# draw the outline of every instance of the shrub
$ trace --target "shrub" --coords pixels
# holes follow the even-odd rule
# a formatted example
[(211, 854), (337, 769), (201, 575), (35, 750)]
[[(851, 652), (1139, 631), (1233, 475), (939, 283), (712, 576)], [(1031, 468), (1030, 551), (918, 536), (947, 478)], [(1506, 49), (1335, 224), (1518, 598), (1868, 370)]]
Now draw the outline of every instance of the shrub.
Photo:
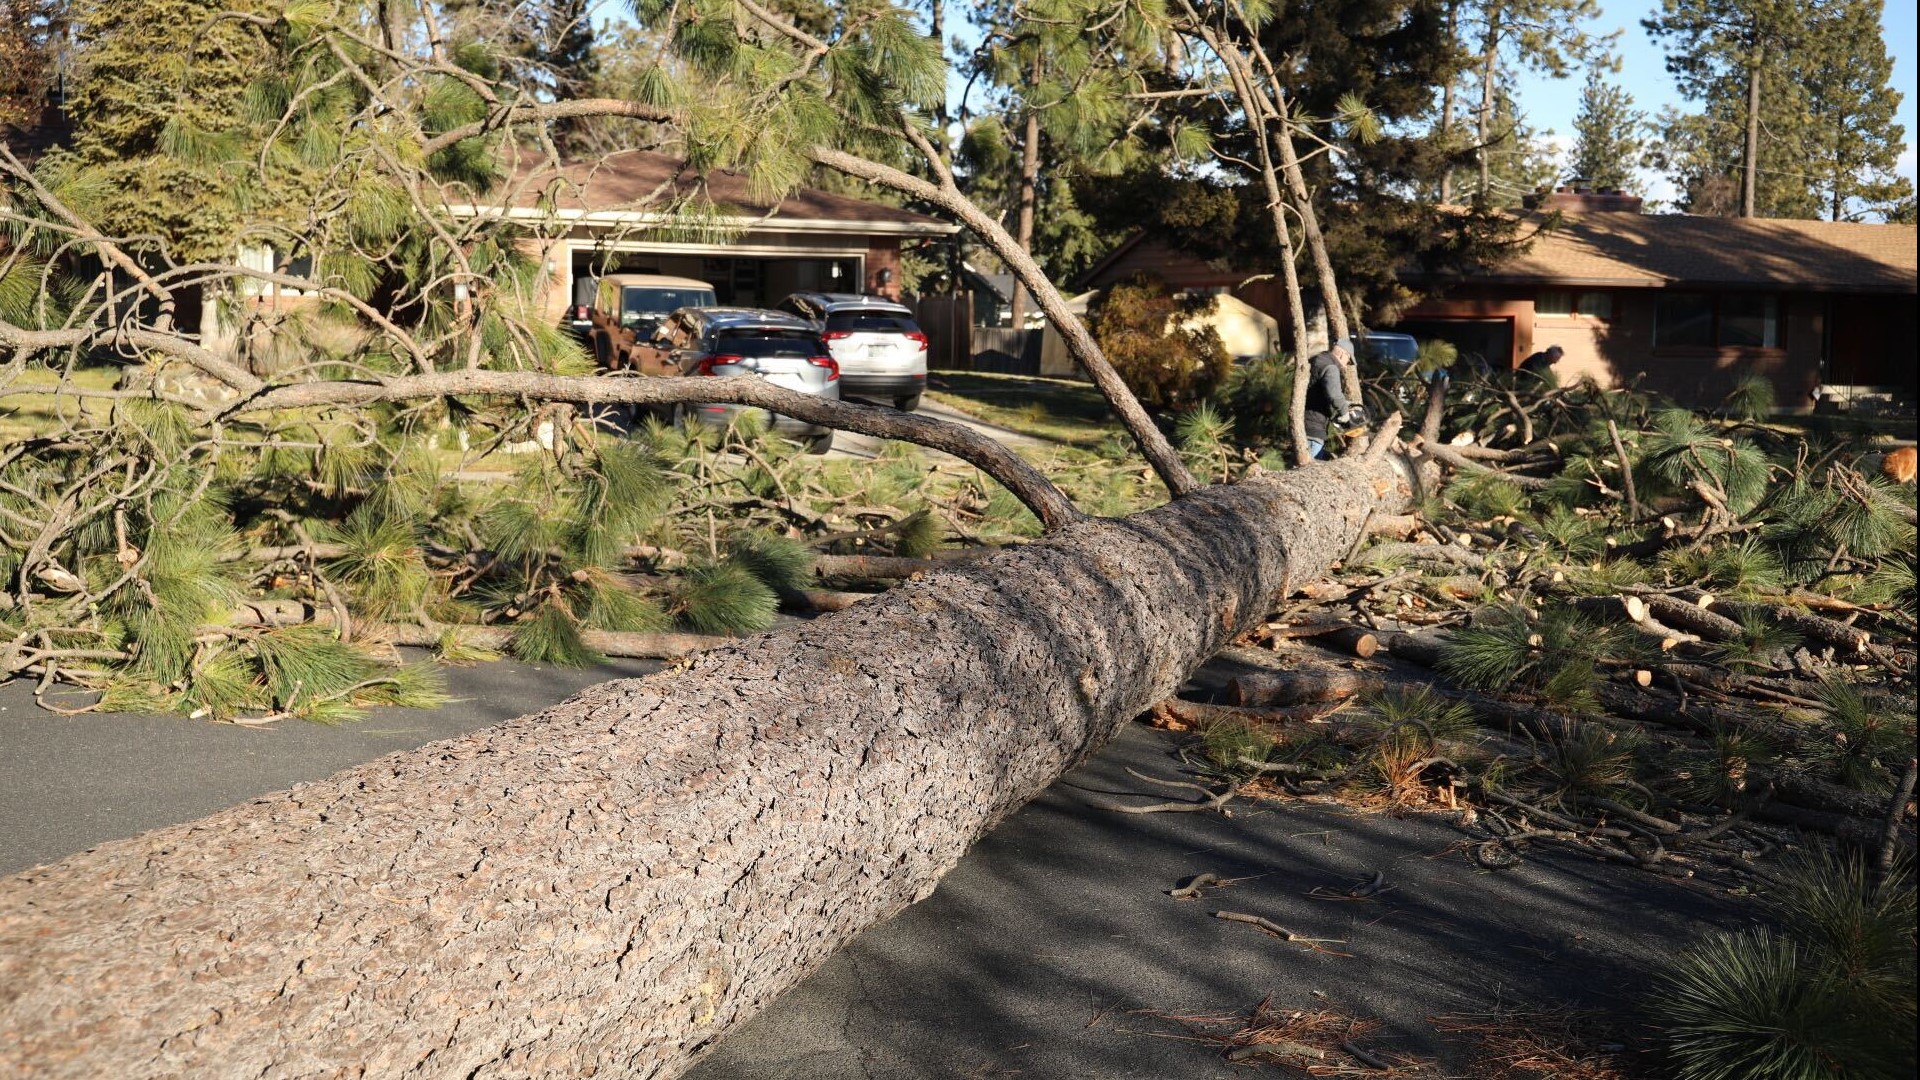
[(1227, 377), (1233, 365), (1217, 332), (1210, 326), (1189, 326), (1190, 320), (1211, 310), (1215, 301), (1209, 296), (1183, 298), (1172, 296), (1163, 282), (1143, 277), (1111, 287), (1089, 310), (1090, 329), (1116, 371), (1147, 408), (1181, 410), (1209, 396)]

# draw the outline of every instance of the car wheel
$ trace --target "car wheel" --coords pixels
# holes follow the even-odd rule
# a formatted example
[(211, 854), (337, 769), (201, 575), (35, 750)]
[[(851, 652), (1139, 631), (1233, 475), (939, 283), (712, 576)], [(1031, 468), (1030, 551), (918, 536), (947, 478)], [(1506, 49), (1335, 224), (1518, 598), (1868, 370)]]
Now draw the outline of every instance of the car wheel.
[(824, 455), (832, 449), (835, 434), (832, 430), (808, 437), (805, 446), (805, 453), (812, 455)]
[(922, 395), (918, 392), (910, 395), (894, 399), (894, 407), (898, 410), (904, 412), (915, 412), (920, 407)]

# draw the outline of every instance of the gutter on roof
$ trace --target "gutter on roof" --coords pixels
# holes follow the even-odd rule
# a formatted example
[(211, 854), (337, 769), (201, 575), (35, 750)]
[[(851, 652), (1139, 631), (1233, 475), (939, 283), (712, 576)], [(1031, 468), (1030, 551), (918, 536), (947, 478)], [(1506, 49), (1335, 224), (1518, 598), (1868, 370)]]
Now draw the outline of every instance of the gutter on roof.
[[(959, 226), (939, 221), (909, 222), (784, 217), (776, 214), (770, 216), (706, 218), (696, 223), (698, 227), (710, 227), (717, 231), (749, 231), (783, 233), (838, 233), (855, 232), (880, 235), (947, 236), (960, 232)], [(546, 210), (524, 207), (505, 208), (491, 205), (455, 204), (447, 208), (456, 217), (488, 217), (531, 222), (566, 222), (576, 225), (633, 228), (656, 227), (689, 227), (686, 220), (652, 211), (558, 209)]]

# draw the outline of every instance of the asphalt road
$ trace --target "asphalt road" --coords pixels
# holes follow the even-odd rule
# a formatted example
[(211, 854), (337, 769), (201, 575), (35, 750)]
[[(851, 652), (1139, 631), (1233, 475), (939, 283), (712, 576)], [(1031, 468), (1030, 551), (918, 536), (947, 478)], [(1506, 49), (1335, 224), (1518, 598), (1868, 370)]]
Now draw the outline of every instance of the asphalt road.
[(509, 660), (449, 671), (455, 703), (432, 710), (376, 709), (365, 721), (335, 726), (288, 720), (262, 729), (165, 717), (119, 714), (54, 715), (35, 705), (29, 681), (0, 684), (0, 875), (62, 857), (102, 842), (193, 819), (256, 796), (325, 777), (352, 765), (486, 726), (549, 706), (596, 682), (651, 672), (661, 666), (655, 661), (619, 661), (595, 670), (540, 667)]
[[(976, 419), (931, 399), (924, 399), (918, 412), (922, 415), (959, 424), (988, 435), (1013, 448), (1049, 446), (1046, 441), (1014, 430), (990, 424)], [(833, 448), (827, 456), (870, 458), (876, 457), (887, 440), (845, 431), (836, 433)], [(923, 453), (951, 460), (950, 456), (938, 451), (922, 449)], [(850, 397), (850, 401), (884, 405), (890, 403)]]
[[(985, 837), (928, 900), (866, 933), (759, 1016), (723, 1040), (692, 1080), (915, 1080), (932, 1077), (1205, 1079), (1246, 1074), (1172, 1016), (1244, 1016), (1266, 996), (1285, 1009), (1334, 1009), (1381, 1024), (1358, 1041), (1370, 1052), (1435, 1064), (1424, 1076), (1484, 1076), (1465, 1044), (1445, 1041), (1426, 1020), (1431, 1015), (1566, 1004), (1630, 1010), (1650, 964), (1710, 928), (1745, 925), (1751, 914), (1703, 882), (1678, 882), (1573, 854), (1545, 854), (1499, 874), (1475, 868), (1462, 853), (1452, 815), (1368, 815), (1334, 805), (1235, 802), (1223, 813), (1118, 814), (1085, 806), (1083, 791), (1164, 797), (1125, 772), (1180, 776), (1173, 735), (1130, 724), (1111, 746)], [(17, 870), (447, 736), (556, 703), (592, 681), (647, 672), (646, 661), (578, 672), (502, 662), (451, 672), (457, 704), (431, 711), (383, 710), (363, 723), (330, 727), (294, 722), (259, 731), (174, 718), (45, 714), (22, 684), (0, 687), (0, 872)], [(1318, 950), (1212, 917), (1222, 909), (1262, 915), (1303, 936), (1326, 940)], [(1194, 902), (1166, 896), (1178, 880), (1206, 870), (1238, 882)], [(1387, 890), (1367, 900), (1328, 898), (1378, 871)]]

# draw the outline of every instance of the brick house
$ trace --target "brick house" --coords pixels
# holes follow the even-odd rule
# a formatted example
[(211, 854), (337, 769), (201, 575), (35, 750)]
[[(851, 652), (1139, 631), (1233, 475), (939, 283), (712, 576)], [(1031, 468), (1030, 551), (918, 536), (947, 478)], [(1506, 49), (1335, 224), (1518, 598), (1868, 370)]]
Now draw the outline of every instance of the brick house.
[[(1590, 377), (1607, 386), (1633, 382), (1691, 405), (1716, 405), (1747, 372), (1771, 377), (1780, 408), (1808, 409), (1815, 386), (1871, 387), (1914, 396), (1916, 362), (1916, 231), (1913, 226), (1774, 219), (1742, 219), (1643, 214), (1637, 197), (1559, 191), (1539, 201), (1536, 212), (1559, 211), (1557, 227), (1539, 234), (1528, 252), (1482, 274), (1443, 282), (1408, 274), (1404, 280), (1432, 297), (1405, 312), (1390, 329), (1448, 341), (1498, 367), (1514, 367), (1531, 353), (1559, 344), (1565, 352), (1556, 370), (1563, 379)], [(1274, 276), (1226, 268), (1180, 251), (1162, 240), (1136, 233), (1081, 278), (1080, 287), (1098, 290), (1142, 272), (1159, 276), (1177, 290), (1230, 292), (1288, 325), (1285, 295)], [(1310, 341), (1324, 342), (1325, 330), (1309, 294)]]
[(1913, 226), (1779, 219), (1743, 219), (1641, 214), (1639, 199), (1615, 194), (1560, 192), (1543, 198), (1538, 209), (1560, 211), (1558, 227), (1539, 235), (1528, 252), (1486, 273), (1457, 282), (1405, 313), (1394, 328), (1422, 338), (1444, 338), (1498, 366), (1515, 366), (1528, 355), (1557, 344), (1565, 351), (1555, 370), (1563, 380), (1589, 377), (1608, 387), (1633, 382), (1691, 405), (1717, 404), (1742, 377), (1757, 372), (1772, 379), (1780, 408), (1810, 409), (1815, 386), (1870, 387), (1914, 394), (1916, 345), (1916, 231)]

